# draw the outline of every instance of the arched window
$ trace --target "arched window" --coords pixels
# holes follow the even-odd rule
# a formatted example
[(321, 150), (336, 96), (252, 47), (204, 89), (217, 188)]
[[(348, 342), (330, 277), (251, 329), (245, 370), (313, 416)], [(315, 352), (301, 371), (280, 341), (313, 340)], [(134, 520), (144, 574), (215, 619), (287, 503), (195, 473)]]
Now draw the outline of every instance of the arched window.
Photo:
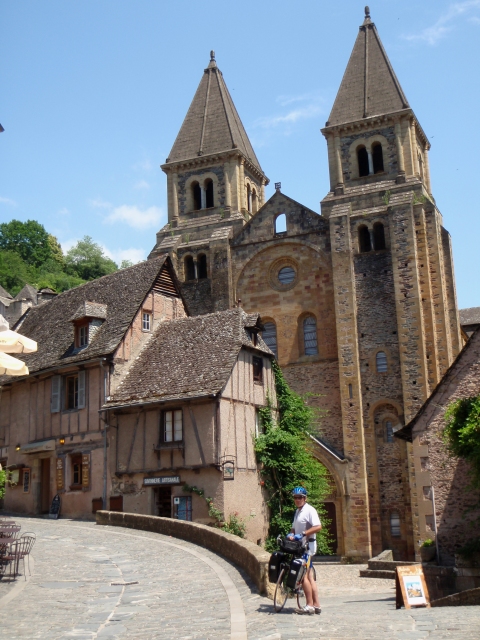
[(358, 146), (357, 151), (358, 169), (360, 177), (367, 176), (369, 175), (369, 169), (368, 154), (366, 149), (363, 145), (359, 147)]
[(387, 366), (387, 357), (385, 353), (386, 352), (380, 351), (376, 354), (376, 371), (379, 372), (387, 372), (388, 367)]
[(198, 279), (204, 279), (208, 277), (207, 274), (207, 256), (204, 254), (200, 254), (197, 258)]
[(316, 324), (316, 320), (314, 316), (309, 316), (304, 319), (303, 324), (304, 347), (304, 351), (305, 355), (317, 355), (318, 353), (317, 335)]
[(276, 234), (286, 232), (286, 215), (282, 213), (275, 218), (275, 232)]
[(371, 251), (371, 241), (369, 229), (365, 225), (361, 225), (358, 230), (359, 238), (359, 248), (361, 253)]
[(206, 179), (205, 184), (206, 207), (207, 208), (215, 207), (214, 206), (214, 196), (213, 181), (210, 179)]
[(194, 261), (192, 256), (187, 256), (184, 263), (185, 265), (185, 280), (187, 281), (196, 279), (195, 278), (195, 272)]
[(258, 208), (258, 201), (257, 194), (255, 189), (252, 189), (252, 212), (255, 213), (257, 212)]
[(286, 266), (281, 269), (278, 273), (278, 279), (281, 284), (286, 285), (291, 284), (295, 280), (296, 274), (294, 269), (290, 266)]
[(262, 337), (265, 343), (275, 355), (278, 358), (277, 349), (277, 338), (276, 327), (275, 323), (271, 322), (265, 322), (264, 325), (264, 329), (262, 333)]
[(400, 516), (398, 512), (392, 512), (390, 515), (390, 528), (391, 536), (394, 537), (401, 537)]
[(193, 182), (191, 186), (192, 192), (193, 210), (200, 210), (201, 208), (201, 189), (199, 183), (195, 181), (196, 182)]
[(376, 222), (373, 227), (374, 243), (374, 250), (384, 250), (386, 247), (385, 242), (385, 238), (384, 227), (382, 223)]
[(251, 191), (250, 184), (247, 184), (246, 188), (247, 196), (247, 209), (250, 213), (252, 210), (252, 196)]
[(385, 441), (388, 443), (393, 443), (394, 441), (393, 428), (392, 422), (388, 420), (388, 421), (385, 422)]
[(373, 170), (375, 174), (384, 171), (383, 154), (382, 148), (381, 144), (377, 142), (372, 145), (372, 150)]

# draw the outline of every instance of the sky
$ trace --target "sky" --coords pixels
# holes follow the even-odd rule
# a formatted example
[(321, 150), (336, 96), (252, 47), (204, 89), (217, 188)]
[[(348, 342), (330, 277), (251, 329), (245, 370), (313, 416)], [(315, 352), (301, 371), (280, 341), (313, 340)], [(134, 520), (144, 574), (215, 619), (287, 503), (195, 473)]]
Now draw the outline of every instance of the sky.
[[(145, 259), (155, 243), (155, 234), (167, 220), (166, 179), (159, 166), (166, 160), (202, 75), (212, 49), (269, 183), (265, 195), (272, 196), (274, 182), (282, 182), (282, 192), (317, 212), (329, 188), (326, 143), (320, 132), (328, 116), (364, 15), (364, 3), (351, 0), (327, 3), (323, 0), (215, 2), (132, 0), (21, 0), (3, 0), (0, 30), (0, 122), (6, 131), (0, 134), (0, 222), (35, 219), (60, 240), (64, 251), (88, 234), (116, 261)], [(453, 2), (441, 0), (378, 0), (370, 5), (371, 15), (404, 91), (432, 146), (429, 156), (434, 197), (452, 237), (459, 308), (480, 306), (479, 250), (480, 210), (477, 188), (480, 182), (478, 108), (480, 101), (480, 0)]]

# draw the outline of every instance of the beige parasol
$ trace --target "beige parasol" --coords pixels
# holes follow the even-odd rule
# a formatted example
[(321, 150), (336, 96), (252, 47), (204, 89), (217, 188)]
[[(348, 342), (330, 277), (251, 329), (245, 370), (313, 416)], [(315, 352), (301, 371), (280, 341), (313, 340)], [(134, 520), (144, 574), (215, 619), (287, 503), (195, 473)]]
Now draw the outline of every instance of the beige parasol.
[(29, 373), (28, 367), (26, 366), (24, 362), (5, 353), (0, 352), (0, 375), (8, 375), (19, 376), (28, 375)]
[(0, 352), (7, 353), (31, 353), (37, 351), (37, 343), (29, 338), (10, 330), (8, 322), (0, 314)]

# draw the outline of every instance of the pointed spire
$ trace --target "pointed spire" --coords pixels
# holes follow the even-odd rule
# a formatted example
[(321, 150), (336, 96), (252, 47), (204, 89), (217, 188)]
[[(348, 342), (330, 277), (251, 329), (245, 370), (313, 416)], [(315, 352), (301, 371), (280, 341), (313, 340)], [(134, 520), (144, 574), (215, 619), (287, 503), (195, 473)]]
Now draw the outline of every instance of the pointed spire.
[(371, 20), (369, 7), (365, 6), (365, 18), (358, 35), (339, 90), (328, 121), (327, 126), (357, 121), (368, 117), (393, 113), (410, 107), (384, 49), (374, 23)]
[(210, 62), (204, 73), (183, 123), (166, 162), (170, 163), (194, 158), (199, 156), (213, 154), (238, 149), (259, 171), (263, 173), (259, 163), (226, 85), (221, 72), (216, 65), (215, 53), (212, 49), (210, 53)]

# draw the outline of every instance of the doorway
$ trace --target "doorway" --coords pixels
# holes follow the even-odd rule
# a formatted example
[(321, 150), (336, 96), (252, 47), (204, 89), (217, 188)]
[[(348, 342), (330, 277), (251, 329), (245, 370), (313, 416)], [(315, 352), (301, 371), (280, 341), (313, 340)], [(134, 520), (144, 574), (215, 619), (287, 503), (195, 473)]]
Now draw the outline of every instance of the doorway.
[(172, 490), (171, 487), (158, 487), (154, 489), (155, 507), (155, 515), (162, 517), (166, 517), (170, 518), (172, 516), (171, 509), (171, 494)]
[(41, 461), (41, 508), (40, 510), (42, 514), (49, 513), (51, 496), (50, 493), (50, 458), (42, 458)]
[(326, 518), (331, 521), (328, 526), (328, 530), (332, 541), (332, 548), (333, 554), (338, 554), (338, 542), (337, 525), (336, 510), (336, 506), (334, 502), (325, 502), (324, 507), (326, 511)]

